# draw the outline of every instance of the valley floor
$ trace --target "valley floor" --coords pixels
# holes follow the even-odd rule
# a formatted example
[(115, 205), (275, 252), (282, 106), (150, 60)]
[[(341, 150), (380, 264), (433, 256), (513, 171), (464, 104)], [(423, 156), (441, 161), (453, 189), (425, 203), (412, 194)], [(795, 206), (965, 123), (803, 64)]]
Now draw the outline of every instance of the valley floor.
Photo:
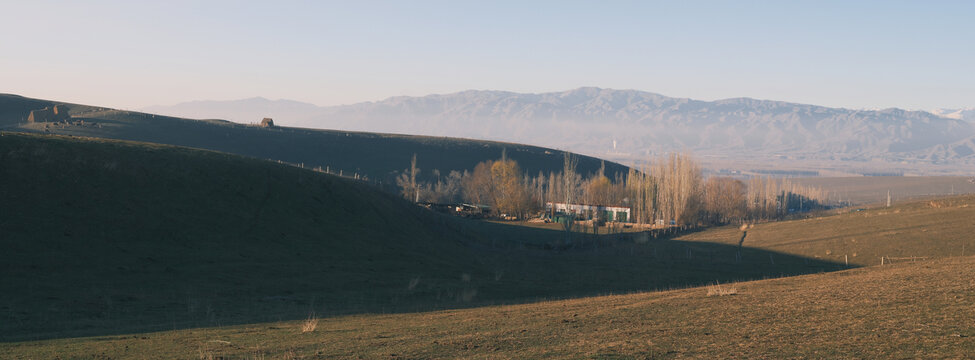
[(708, 296), (708, 288), (702, 288), (585, 298), (528, 304), (406, 314), (370, 314), (318, 319), (314, 331), (303, 332), (304, 321), (268, 323), (226, 327), (190, 329), (141, 334), (0, 344), (1, 358), (338, 358), (609, 358), (966, 358), (975, 352), (975, 255), (855, 269), (829, 273), (720, 285), (734, 295)]

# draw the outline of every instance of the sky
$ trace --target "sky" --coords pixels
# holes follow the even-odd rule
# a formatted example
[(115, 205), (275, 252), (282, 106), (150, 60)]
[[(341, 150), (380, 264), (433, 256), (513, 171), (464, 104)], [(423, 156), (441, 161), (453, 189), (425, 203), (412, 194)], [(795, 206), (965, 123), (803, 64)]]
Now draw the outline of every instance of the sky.
[(393, 96), (418, 96), (475, 89), (532, 92), (562, 91), (585, 86), (649, 91), (669, 96), (709, 100), (742, 97), (788, 101), (836, 107), (925, 109), (975, 107), (975, 1), (462, 1), (264, 1), (0, 1), (0, 93), (127, 109), (197, 100), (229, 100), (256, 97), (297, 100), (325, 106), (380, 100)]

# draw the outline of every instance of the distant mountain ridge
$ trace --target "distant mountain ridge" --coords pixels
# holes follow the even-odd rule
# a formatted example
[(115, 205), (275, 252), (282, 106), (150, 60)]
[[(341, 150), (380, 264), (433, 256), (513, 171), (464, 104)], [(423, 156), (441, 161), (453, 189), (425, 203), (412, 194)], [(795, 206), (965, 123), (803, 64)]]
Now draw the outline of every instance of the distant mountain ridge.
[[(872, 110), (843, 109), (768, 100), (741, 98), (707, 101), (671, 97), (643, 91), (584, 87), (568, 91), (534, 94), (481, 90), (413, 97), (399, 96), (380, 101), (328, 107), (316, 107), (310, 104), (287, 106), (282, 101), (266, 103), (262, 113), (250, 113), (257, 101), (209, 103), (209, 109), (230, 114), (222, 118), (245, 116), (253, 120), (274, 112), (278, 123), (303, 127), (463, 137), (517, 142), (556, 147), (599, 156), (613, 154), (635, 158), (677, 150), (690, 150), (698, 154), (758, 158), (788, 157), (796, 160), (883, 161), (895, 163), (975, 164), (975, 124), (964, 120), (925, 112), (896, 109)], [(154, 108), (154, 112), (166, 113), (164, 108)]]
[(962, 120), (970, 122), (975, 122), (975, 107), (970, 108), (952, 109), (937, 109), (930, 112), (933, 114), (944, 117), (953, 119)]

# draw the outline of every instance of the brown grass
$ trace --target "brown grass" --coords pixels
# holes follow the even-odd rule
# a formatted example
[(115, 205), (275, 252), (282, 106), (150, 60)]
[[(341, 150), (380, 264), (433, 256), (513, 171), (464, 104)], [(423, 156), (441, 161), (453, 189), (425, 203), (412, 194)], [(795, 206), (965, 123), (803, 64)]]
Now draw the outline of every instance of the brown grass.
[(54, 340), (0, 345), (0, 358), (103, 357), (187, 358), (196, 356), (184, 347), (207, 336), (230, 340), (235, 345), (211, 349), (214, 357), (247, 358), (260, 349), (270, 358), (455, 358), (476, 359), (501, 358), (964, 358), (975, 352), (975, 267), (975, 257), (970, 256), (786, 278), (736, 283), (736, 296), (701, 297), (701, 288), (490, 307), (409, 314), (343, 316), (321, 323), (317, 332), (301, 337), (293, 336), (293, 326), (301, 322), (256, 324), (206, 329), (192, 329), (127, 336)]
[(707, 296), (710, 297), (715, 296), (719, 296), (734, 295), (738, 293), (737, 287), (732, 285), (727, 284), (723, 286), (717, 282), (707, 286)]
[[(963, 255), (962, 248), (975, 249), (975, 239), (970, 235), (975, 233), (975, 195), (967, 195), (941, 199), (917, 201), (896, 205), (890, 208), (881, 207), (851, 212), (843, 212), (827, 216), (796, 220), (756, 224), (749, 230), (744, 243), (745, 249), (759, 249), (800, 256), (843, 264), (848, 260), (851, 266), (869, 266), (880, 265), (882, 257), (926, 257), (930, 259)], [(675, 240), (736, 245), (742, 234), (738, 227), (728, 226), (680, 236)]]
[(317, 328), (319, 320), (314, 314), (310, 314), (308, 318), (301, 323), (301, 332), (306, 333), (313, 332)]

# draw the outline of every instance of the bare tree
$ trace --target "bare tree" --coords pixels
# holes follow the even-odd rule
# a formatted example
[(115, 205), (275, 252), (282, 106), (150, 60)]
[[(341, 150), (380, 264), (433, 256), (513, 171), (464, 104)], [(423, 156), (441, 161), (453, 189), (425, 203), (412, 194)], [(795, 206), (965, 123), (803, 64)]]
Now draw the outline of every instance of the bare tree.
[(413, 192), (413, 199), (414, 203), (419, 202), (419, 195), (420, 189), (417, 183), (416, 178), (420, 171), (420, 170), (417, 166), (417, 157), (415, 152), (412, 157), (411, 162), (409, 174), (409, 183), (411, 188)]
[(529, 199), (526, 189), (522, 182), (523, 177), (516, 161), (508, 160), (502, 155), (502, 159), (494, 162), (491, 167), (491, 180), (492, 186), (495, 190), (493, 193), (493, 204), (496, 208), (499, 214), (502, 213), (523, 217), (527, 210)]
[(403, 171), (396, 179), (397, 185), (401, 188), (401, 192), (404, 198), (412, 200), (414, 203), (419, 202), (420, 197), (421, 185), (417, 183), (416, 176), (420, 173), (420, 169), (417, 166), (417, 158), (414, 152), (411, 162), (410, 168)]
[(476, 165), (473, 171), (468, 176), (464, 176), (462, 183), (463, 193), (467, 200), (475, 204), (487, 204), (492, 197), (494, 191), (491, 180), (491, 168), (492, 162), (488, 161), (484, 161)]
[(735, 222), (739, 222), (744, 220), (746, 211), (745, 190), (745, 185), (740, 181), (735, 179), (724, 177), (711, 177), (706, 181), (704, 189), (704, 207), (708, 222), (720, 224)]
[(657, 180), (645, 170), (638, 170), (631, 168), (626, 178), (626, 195), (630, 200), (631, 208), (633, 212), (633, 221), (639, 223), (653, 223), (656, 216), (657, 194)]
[[(575, 201), (580, 181), (580, 177), (576, 172), (576, 168), (578, 160), (569, 153), (565, 151), (562, 176), (562, 200), (567, 207)], [(575, 214), (567, 210), (563, 225), (563, 229), (565, 233), (565, 238), (566, 244), (572, 244), (571, 233), (572, 232)]]
[(695, 221), (700, 205), (701, 179), (701, 173), (699, 168), (689, 155), (678, 153), (672, 153), (661, 161), (657, 162), (653, 174), (659, 186), (658, 205), (665, 220), (669, 220), (679, 225), (686, 225)]

